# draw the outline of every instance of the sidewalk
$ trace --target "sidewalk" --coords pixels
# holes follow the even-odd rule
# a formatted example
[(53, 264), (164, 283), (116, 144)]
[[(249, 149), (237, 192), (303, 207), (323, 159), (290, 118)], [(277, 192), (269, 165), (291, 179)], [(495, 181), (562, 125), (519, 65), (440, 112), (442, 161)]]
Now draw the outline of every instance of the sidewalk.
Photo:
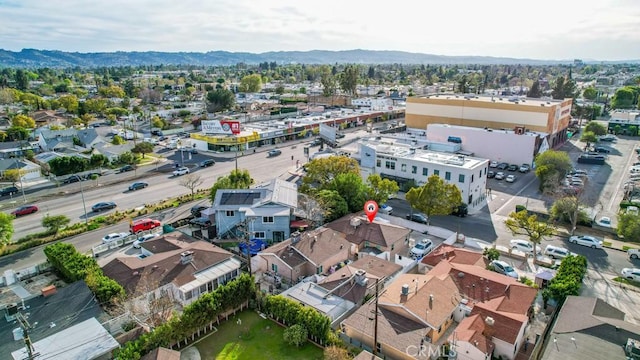
[[(603, 238), (603, 247), (609, 249), (622, 251), (626, 252), (628, 248), (640, 249), (640, 244), (631, 242), (626, 242), (621, 240), (617, 238), (612, 234), (607, 234), (603, 235), (600, 233), (595, 234), (581, 227), (579, 231), (578, 229), (574, 234), (583, 234), (592, 235), (598, 238)], [(557, 235), (568, 239), (570, 235), (569, 231), (563, 228), (559, 228), (557, 234)]]

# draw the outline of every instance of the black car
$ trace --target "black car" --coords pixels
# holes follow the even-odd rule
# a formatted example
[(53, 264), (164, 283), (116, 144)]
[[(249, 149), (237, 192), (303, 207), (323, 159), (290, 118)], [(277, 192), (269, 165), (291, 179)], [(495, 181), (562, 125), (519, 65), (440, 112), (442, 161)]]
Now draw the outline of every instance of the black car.
[(20, 191), (19, 190), (17, 187), (13, 186), (9, 187), (7, 187), (0, 190), (0, 196), (6, 196), (16, 194)]
[(427, 217), (424, 215), (420, 213), (412, 213), (414, 214), (410, 214), (406, 215), (406, 219), (416, 222), (424, 224), (427, 224)]
[(492, 171), (488, 171), (487, 174), (487, 178), (494, 178), (496, 174), (496, 172)]
[(281, 154), (281, 150), (277, 149), (272, 150), (268, 151), (267, 156), (268, 157), (273, 157), (277, 156)]
[(497, 165), (497, 169), (501, 170), (505, 170), (510, 166), (508, 165), (510, 164), (502, 162), (504, 163), (500, 163)]
[(519, 167), (517, 166), (519, 165), (512, 164), (507, 167), (508, 172), (509, 171), (517, 171)]
[(135, 170), (135, 169), (133, 165), (126, 165), (122, 167), (117, 171), (120, 173), (127, 172)]
[(597, 147), (594, 147), (595, 152), (600, 153), (610, 153), (610, 150), (604, 147), (599, 146), (595, 146)]
[(314, 139), (310, 144), (310, 146), (320, 146), (322, 144), (322, 140), (318, 138)]
[(192, 225), (203, 227), (208, 227), (212, 225), (212, 224), (211, 220), (207, 217), (200, 217), (192, 219), (188, 222)]
[(146, 188), (149, 184), (145, 182), (136, 182), (132, 184), (128, 187), (129, 191), (133, 191)]
[(215, 163), (216, 162), (212, 159), (208, 159), (206, 160), (205, 160), (200, 163), (200, 167), (209, 167), (214, 165)]
[(196, 205), (191, 208), (191, 214), (196, 218), (202, 217), (201, 216), (201, 212), (209, 207), (202, 205)]
[(73, 175), (67, 178), (63, 181), (64, 184), (68, 184), (82, 181), (84, 180), (83, 178), (77, 175)]
[(337, 139), (344, 138), (346, 135), (343, 133), (336, 133), (336, 137)]
[(113, 202), (101, 202), (94, 204), (92, 207), (92, 211), (95, 212), (99, 212), (114, 209), (117, 205)]

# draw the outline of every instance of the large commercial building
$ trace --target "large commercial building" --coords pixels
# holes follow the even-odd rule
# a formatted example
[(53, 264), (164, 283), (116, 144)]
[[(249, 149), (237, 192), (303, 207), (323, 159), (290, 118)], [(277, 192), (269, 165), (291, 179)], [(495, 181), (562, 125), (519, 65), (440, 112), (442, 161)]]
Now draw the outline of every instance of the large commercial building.
[(501, 130), (512, 130), (523, 134), (528, 131), (548, 134), (549, 147), (554, 148), (567, 140), (567, 129), (571, 117), (572, 99), (558, 100), (511, 97), (441, 94), (435, 94), (427, 96), (407, 98), (406, 109), (406, 124), (408, 128), (427, 129), (428, 124), (444, 124)]
[(423, 185), (431, 175), (437, 175), (443, 178), (446, 182), (454, 184), (459, 188), (462, 194), (462, 201), (468, 205), (470, 211), (482, 208), (486, 203), (486, 174), (489, 160), (457, 154), (424, 150), (410, 144), (400, 144), (394, 139), (384, 139), (380, 137), (361, 140), (359, 144), (359, 155), (361, 171), (364, 178), (371, 174), (377, 174), (384, 178), (396, 180), (400, 185), (412, 181), (419, 186)]

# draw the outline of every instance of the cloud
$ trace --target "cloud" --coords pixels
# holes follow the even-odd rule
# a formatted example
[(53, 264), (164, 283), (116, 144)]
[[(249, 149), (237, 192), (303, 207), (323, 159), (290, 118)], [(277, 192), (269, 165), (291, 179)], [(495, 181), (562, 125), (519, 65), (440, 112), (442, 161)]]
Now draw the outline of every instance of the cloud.
[(384, 4), (339, 0), (308, 2), (289, 0), (224, 0), (208, 1), (184, 0), (118, 0), (94, 2), (83, 0), (0, 0), (0, 46), (5, 49), (17, 51), (23, 48), (51, 49), (84, 52), (119, 51), (191, 51), (204, 52), (214, 50), (257, 52), (323, 49), (328, 50), (366, 49), (393, 50), (451, 55), (505, 56), (544, 59), (592, 58), (601, 60), (640, 58), (640, 3), (632, 0), (603, 0), (593, 3), (575, 0), (539, 0), (524, 7), (508, 0), (456, 0), (418, 5), (388, 3)]

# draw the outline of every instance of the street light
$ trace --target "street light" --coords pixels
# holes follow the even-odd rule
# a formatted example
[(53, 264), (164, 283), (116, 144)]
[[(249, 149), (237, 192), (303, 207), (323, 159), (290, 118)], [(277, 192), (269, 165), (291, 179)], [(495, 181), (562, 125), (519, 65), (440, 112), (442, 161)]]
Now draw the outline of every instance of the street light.
[(28, 202), (27, 201), (26, 198), (23, 184), (22, 180), (22, 176), (20, 167), (18, 163), (17, 158), (14, 158), (19, 179), (20, 183), (20, 186), (23, 198), (24, 203)]
[(83, 205), (85, 221), (85, 224), (88, 225), (88, 219), (84, 194), (82, 183), (82, 179), (80, 179), (79, 184), (80, 182), (81, 196)]

